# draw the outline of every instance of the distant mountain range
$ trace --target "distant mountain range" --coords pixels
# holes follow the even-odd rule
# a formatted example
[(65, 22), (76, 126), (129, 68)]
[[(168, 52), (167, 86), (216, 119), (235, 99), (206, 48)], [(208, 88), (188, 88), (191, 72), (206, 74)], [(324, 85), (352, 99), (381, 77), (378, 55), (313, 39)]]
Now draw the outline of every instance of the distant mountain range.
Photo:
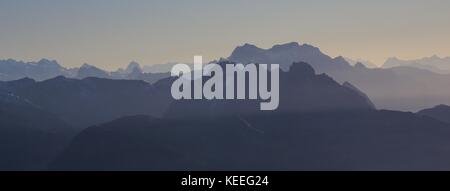
[(37, 62), (25, 62), (9, 59), (7, 60), (0, 60), (0, 81), (8, 81), (17, 80), (23, 78), (30, 78), (39, 81), (50, 79), (59, 76), (63, 76), (69, 78), (74, 78), (81, 79), (91, 77), (114, 79), (142, 80), (153, 83), (159, 80), (170, 76), (168, 72), (154, 73), (144, 73), (139, 64), (135, 62), (131, 62), (126, 69), (118, 69), (117, 71), (109, 72), (88, 64), (84, 64), (79, 68), (65, 68), (53, 60), (43, 59)]
[[(3, 106), (2, 114), (4, 118), (0, 120), (4, 125), (0, 126), (0, 131), (13, 138), (21, 134), (13, 135), (7, 132), (11, 129), (21, 130), (15, 124), (25, 123), (27, 131), (60, 132), (67, 137), (73, 136), (74, 132), (83, 131), (78, 137), (85, 133), (84, 129), (89, 126), (95, 126), (124, 116), (143, 115), (159, 116), (175, 123), (189, 116), (196, 118), (206, 119), (210, 117), (219, 118), (230, 116), (248, 115), (252, 116), (267, 115), (285, 115), (299, 113), (369, 111), (374, 109), (369, 99), (365, 95), (350, 84), (340, 85), (325, 75), (316, 75), (312, 67), (305, 63), (295, 63), (289, 72), (283, 73), (281, 79), (282, 83), (281, 92), (282, 100), (279, 113), (261, 113), (258, 106), (251, 103), (243, 104), (237, 100), (229, 102), (195, 102), (175, 101), (171, 98), (170, 89), (172, 82), (176, 78), (167, 78), (152, 84), (136, 80), (117, 80), (88, 77), (81, 80), (66, 78), (61, 76), (40, 82), (27, 78), (19, 80), (6, 82), (0, 82), (0, 91), (6, 96), (2, 100), (11, 106)], [(44, 159), (32, 160), (37, 156), (33, 153), (29, 155), (29, 160), (19, 164), (13, 169), (28, 169), (29, 164), (41, 169), (45, 162), (56, 155), (65, 144), (66, 138), (59, 142), (36, 149), (41, 150), (50, 149), (48, 153), (42, 153)], [(18, 145), (8, 160), (19, 160), (19, 152), (24, 152), (19, 144), (11, 139), (3, 139), (5, 145)], [(36, 147), (40, 145), (35, 138), (23, 137)], [(153, 152), (154, 160), (157, 161), (166, 156)], [(0, 169), (6, 169), (8, 162), (0, 163)], [(43, 141), (53, 141), (54, 137), (50, 135)], [(8, 152), (0, 148), (0, 154)], [(126, 138), (127, 142), (135, 140)], [(109, 135), (104, 134), (103, 136), (107, 139)], [(93, 148), (92, 142), (87, 144)], [(230, 62), (219, 64), (234, 64)], [(148, 139), (155, 142), (155, 139)], [(159, 168), (166, 168), (164, 165)], [(59, 134), (54, 134), (59, 138)], [(107, 150), (97, 150), (102, 152)], [(23, 110), (22, 105), (26, 106)]]
[(379, 109), (386, 109), (408, 111), (415, 111), (435, 105), (442, 104), (450, 104), (450, 89), (446, 88), (450, 82), (450, 75), (445, 75), (414, 67), (404, 66), (389, 68), (369, 68), (362, 64), (356, 64), (353, 66), (342, 57), (331, 58), (323, 53), (317, 48), (306, 44), (300, 45), (294, 42), (280, 45), (276, 45), (269, 49), (262, 49), (253, 45), (247, 44), (237, 47), (232, 53), (229, 59), (236, 62), (247, 63), (278, 63), (287, 71), (292, 63), (302, 61), (311, 65), (319, 74), (325, 73), (340, 83), (349, 82), (368, 95), (368, 96)]
[(346, 57), (343, 58), (351, 65), (354, 66), (359, 63), (361, 63), (363, 65), (368, 68), (377, 68), (379, 67), (375, 64), (373, 62), (361, 59), (356, 59), (356, 60)]
[[(416, 111), (436, 105), (443, 104), (450, 104), (450, 88), (445, 88), (450, 82), (450, 75), (445, 72), (449, 58), (440, 58), (435, 56), (414, 61), (402, 61), (394, 58), (388, 59), (382, 68), (374, 67), (372, 63), (360, 59), (354, 60), (340, 56), (333, 58), (321, 52), (319, 48), (306, 44), (292, 42), (273, 46), (268, 49), (263, 49), (251, 44), (245, 44), (234, 49), (228, 59), (233, 62), (248, 63), (279, 63), (283, 71), (288, 71), (293, 62), (305, 62), (312, 66), (318, 74), (325, 73), (336, 81), (341, 84), (348, 82), (367, 95), (378, 108), (405, 111)], [(143, 80), (150, 83), (154, 83), (170, 76), (170, 69), (176, 63), (162, 64), (141, 67), (137, 62), (132, 62), (124, 69), (108, 72), (91, 65), (85, 64), (79, 68), (66, 69), (54, 61), (44, 59), (38, 62), (25, 63), (12, 60), (0, 61), (0, 81), (14, 80), (26, 77), (40, 81), (58, 76), (81, 79), (89, 77), (132, 80)]]
[(442, 58), (435, 55), (434, 56), (428, 57), (423, 58), (415, 60), (401, 60), (395, 57), (394, 57), (387, 59), (383, 66), (383, 68), (389, 68), (403, 66), (413, 67), (423, 69), (429, 70), (437, 73), (448, 74), (450, 74), (450, 57), (448, 57)]
[[(75, 127), (85, 127), (112, 120), (121, 116), (143, 114), (158, 116), (181, 116), (188, 117), (192, 115), (200, 116), (234, 114), (245, 112), (254, 114), (259, 112), (259, 100), (215, 100), (211, 101), (203, 100), (182, 100), (174, 103), (170, 93), (171, 83), (175, 78), (167, 78), (154, 84), (149, 84), (143, 81), (131, 80), (117, 80), (88, 77), (81, 80), (66, 78), (62, 76), (40, 82), (30, 79), (24, 79), (0, 83), (0, 90), (24, 99), (46, 110), (56, 114), (67, 123)], [(351, 84), (340, 85), (325, 74), (317, 75), (312, 67), (305, 63), (295, 63), (289, 72), (282, 72), (280, 79), (280, 107), (277, 112), (312, 112), (342, 110), (359, 110), (374, 109), (374, 105), (366, 95)], [(234, 64), (233, 62), (224, 61), (218, 64)], [(187, 113), (185, 111), (197, 111)]]
[(15, 80), (28, 77), (28, 78), (32, 78), (38, 80), (43, 80), (53, 78), (61, 75), (65, 76), (72, 77), (76, 76), (77, 70), (75, 69), (67, 69), (60, 66), (57, 62), (53, 60), (43, 59), (37, 62), (25, 62), (10, 59), (6, 60), (0, 60), (0, 81), (6, 81)]

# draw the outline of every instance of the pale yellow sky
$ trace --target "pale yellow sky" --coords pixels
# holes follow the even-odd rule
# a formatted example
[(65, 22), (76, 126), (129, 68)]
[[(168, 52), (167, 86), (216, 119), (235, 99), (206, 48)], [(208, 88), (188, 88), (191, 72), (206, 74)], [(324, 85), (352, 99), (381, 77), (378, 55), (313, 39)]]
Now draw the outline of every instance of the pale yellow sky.
[(203, 55), (205, 60), (210, 60), (228, 56), (235, 47), (249, 42), (266, 49), (275, 44), (290, 42), (308, 43), (318, 47), (325, 53), (331, 56), (342, 56), (369, 60), (381, 66), (388, 57), (394, 56), (405, 59), (414, 59), (433, 55), (450, 56), (450, 1), (442, 0), (381, 0), (377, 1), (361, 0), (304, 0), (300, 1), (288, 0), (273, 1), (265, 0), (232, 0), (228, 1), (204, 0), (157, 0), (153, 1), (139, 0), (122, 1), (118, 0), (95, 0), (64, 1), (52, 0), (28, 1), (0, 0), (0, 59), (10, 58), (28, 61), (44, 58), (55, 59), (65, 66), (74, 67), (87, 63), (111, 70), (124, 66), (133, 60), (145, 65), (172, 62), (192, 62), (193, 55)]

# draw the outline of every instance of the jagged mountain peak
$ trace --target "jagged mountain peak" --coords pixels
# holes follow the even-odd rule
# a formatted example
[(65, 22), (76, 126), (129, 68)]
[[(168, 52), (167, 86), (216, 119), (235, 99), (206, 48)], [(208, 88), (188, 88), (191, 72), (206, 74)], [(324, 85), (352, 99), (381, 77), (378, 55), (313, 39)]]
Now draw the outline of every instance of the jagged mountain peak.
[(328, 71), (341, 70), (345, 70), (350, 68), (350, 65), (344, 59), (339, 57), (334, 59), (321, 52), (319, 48), (306, 44), (301, 45), (296, 42), (290, 42), (290, 43), (275, 45), (269, 49), (262, 49), (252, 45), (246, 45), (238, 47), (233, 51), (229, 58), (232, 62), (242, 63), (279, 64), (281, 69), (284, 71), (288, 70), (292, 63), (297, 62), (306, 62), (312, 66), (318, 73), (327, 73)]
[(279, 44), (275, 45), (270, 49), (273, 50), (284, 50), (296, 48), (300, 48), (300, 47), (299, 43), (295, 42), (289, 42), (291, 43)]

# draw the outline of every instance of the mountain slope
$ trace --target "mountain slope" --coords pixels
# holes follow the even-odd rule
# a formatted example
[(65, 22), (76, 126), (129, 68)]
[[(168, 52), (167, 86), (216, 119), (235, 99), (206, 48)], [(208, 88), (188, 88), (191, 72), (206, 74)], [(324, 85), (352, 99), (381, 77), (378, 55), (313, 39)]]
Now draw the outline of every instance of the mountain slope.
[(450, 74), (450, 57), (441, 58), (435, 55), (434, 56), (413, 60), (402, 60), (395, 57), (394, 57), (387, 59), (383, 66), (385, 68), (389, 68), (401, 66), (415, 67), (416, 68), (429, 70), (438, 73), (446, 74)]
[(109, 73), (98, 68), (94, 66), (87, 64), (83, 64), (79, 69), (77, 74), (77, 78), (81, 79), (90, 77), (103, 78), (109, 78)]
[(76, 132), (75, 130), (54, 115), (45, 111), (13, 94), (0, 94), (0, 170), (40, 170), (45, 169), (47, 164), (60, 152)]
[(15, 80), (27, 77), (32, 78), (38, 80), (42, 80), (56, 77), (61, 75), (70, 76), (74, 75), (68, 70), (59, 65), (56, 61), (52, 61), (47, 59), (42, 59), (37, 62), (26, 62), (18, 61), (11, 59), (6, 60), (0, 60), (0, 81), (8, 81)]
[(442, 104), (450, 104), (450, 89), (446, 88), (450, 82), (450, 75), (439, 74), (428, 70), (407, 66), (403, 66), (388, 68), (368, 68), (361, 64), (350, 66), (342, 57), (332, 58), (322, 53), (318, 48), (308, 45), (299, 45), (296, 43), (288, 43), (281, 45), (276, 45), (270, 49), (265, 50), (252, 45), (247, 44), (236, 48), (230, 57), (231, 60), (238, 62), (278, 63), (286, 67), (293, 62), (304, 61), (308, 63), (319, 73), (325, 73), (340, 83), (349, 82), (365, 93), (373, 102), (379, 108), (384, 109), (408, 111), (415, 111), (435, 105)]
[(358, 63), (360, 63), (364, 65), (365, 67), (370, 68), (378, 68), (378, 66), (370, 61), (365, 60), (361, 59), (357, 59), (355, 60), (350, 58), (344, 57), (344, 58), (350, 65), (354, 66)]
[(77, 136), (69, 147), (51, 165), (51, 170), (439, 170), (450, 169), (450, 154), (444, 145), (449, 145), (450, 129), (448, 125), (429, 118), (423, 118), (411, 113), (383, 111), (364, 111), (366, 112), (309, 113), (286, 115), (246, 116), (235, 116), (222, 118), (195, 120), (169, 120), (140, 116), (127, 117), (97, 126), (90, 127)]

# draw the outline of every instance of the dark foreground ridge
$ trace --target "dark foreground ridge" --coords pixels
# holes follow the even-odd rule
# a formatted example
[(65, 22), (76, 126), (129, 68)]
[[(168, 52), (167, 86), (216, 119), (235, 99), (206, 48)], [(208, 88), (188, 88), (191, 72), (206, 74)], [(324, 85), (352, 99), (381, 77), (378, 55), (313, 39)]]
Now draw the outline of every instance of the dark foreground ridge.
[(450, 145), (450, 126), (439, 121), (409, 113), (386, 111), (368, 111), (364, 112), (314, 113), (286, 115), (254, 116), (239, 116), (209, 119), (175, 120), (160, 119), (144, 116), (125, 117), (102, 125), (90, 127), (77, 136), (67, 149), (50, 166), (50, 170), (249, 170), (417, 170), (450, 170), (450, 155), (442, 145)]

